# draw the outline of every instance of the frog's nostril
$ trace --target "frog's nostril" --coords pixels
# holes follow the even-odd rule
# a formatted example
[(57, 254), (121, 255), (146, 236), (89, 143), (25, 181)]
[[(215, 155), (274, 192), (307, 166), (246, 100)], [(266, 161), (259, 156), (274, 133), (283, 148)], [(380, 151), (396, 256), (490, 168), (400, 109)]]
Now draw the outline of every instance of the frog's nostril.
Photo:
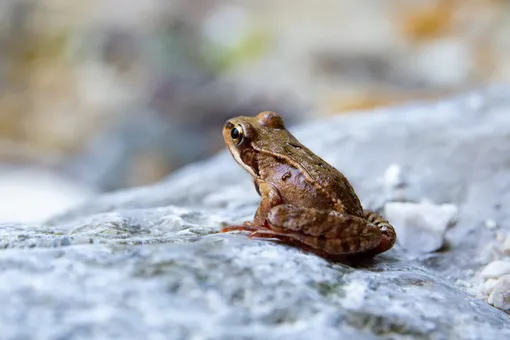
[(229, 121), (228, 120), (225, 124), (225, 128), (230, 130), (230, 129), (234, 128), (234, 124), (233, 124)]

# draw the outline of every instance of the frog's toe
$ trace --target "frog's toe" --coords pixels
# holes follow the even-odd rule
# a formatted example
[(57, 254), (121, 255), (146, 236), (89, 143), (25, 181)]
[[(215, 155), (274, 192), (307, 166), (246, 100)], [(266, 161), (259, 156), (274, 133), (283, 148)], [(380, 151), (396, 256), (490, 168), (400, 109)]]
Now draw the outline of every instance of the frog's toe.
[(254, 231), (258, 229), (252, 224), (254, 223), (251, 222), (245, 222), (241, 225), (232, 225), (225, 227), (221, 229), (221, 232), (224, 233), (232, 231)]
[(278, 233), (271, 230), (260, 230), (260, 229), (252, 232), (249, 236), (250, 239), (255, 238), (278, 238)]
[(379, 244), (372, 252), (376, 254), (379, 254), (387, 251), (392, 248), (394, 244), (394, 240), (389, 237), (386, 235), (382, 235), (381, 240)]

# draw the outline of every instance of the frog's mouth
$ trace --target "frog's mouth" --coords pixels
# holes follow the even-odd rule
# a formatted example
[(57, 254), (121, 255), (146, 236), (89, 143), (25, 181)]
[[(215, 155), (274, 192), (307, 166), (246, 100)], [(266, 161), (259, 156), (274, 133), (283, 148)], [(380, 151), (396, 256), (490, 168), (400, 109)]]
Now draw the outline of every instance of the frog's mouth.
[(229, 147), (229, 151), (237, 163), (249, 173), (254, 177), (258, 177), (254, 170), (251, 166), (247, 164), (243, 161), (239, 152), (236, 152), (232, 151)]
[[(227, 148), (237, 163), (242, 167), (255, 178), (258, 177), (257, 170), (258, 166), (256, 164), (252, 164), (254, 159), (253, 157), (254, 155), (247, 151), (247, 145), (248, 143), (246, 134), (249, 133), (249, 129), (241, 123), (237, 123), (234, 121), (227, 121), (224, 126), (223, 132), (223, 136), (225, 141), (227, 145)], [(242, 139), (238, 141), (235, 141), (232, 135), (232, 129), (237, 128), (241, 129), (240, 133), (242, 137)]]

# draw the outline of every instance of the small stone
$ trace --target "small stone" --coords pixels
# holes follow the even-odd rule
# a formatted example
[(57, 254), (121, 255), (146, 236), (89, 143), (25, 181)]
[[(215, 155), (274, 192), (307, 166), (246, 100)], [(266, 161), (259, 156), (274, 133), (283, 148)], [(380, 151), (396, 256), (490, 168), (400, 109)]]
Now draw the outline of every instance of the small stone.
[(479, 291), (482, 295), (487, 297), (488, 296), (491, 294), (498, 281), (497, 279), (489, 279), (480, 287)]
[(510, 275), (505, 275), (497, 280), (491, 293), (488, 299), (488, 303), (499, 309), (504, 310), (510, 310)]
[(505, 234), (501, 232), (496, 232), (495, 239), (497, 242), (501, 243), (505, 242), (507, 237), (506, 234)]
[(387, 189), (393, 189), (401, 187), (405, 184), (403, 176), (401, 167), (397, 164), (391, 164), (386, 170), (384, 174), (384, 184)]
[(497, 228), (497, 224), (496, 221), (495, 221), (491, 219), (486, 219), (485, 222), (485, 227), (490, 230), (493, 230)]
[(71, 240), (70, 238), (66, 236), (67, 237), (63, 237), (60, 241), (60, 246), (67, 246), (71, 245)]
[(76, 235), (72, 237), (71, 243), (76, 244), (74, 245), (83, 244), (87, 244), (92, 243), (90, 237), (85, 235)]
[(489, 242), (485, 248), (481, 251), (480, 256), (480, 260), (484, 263), (488, 263), (493, 261), (500, 260), (504, 255), (501, 243), (497, 242), (493, 241), (495, 242)]
[(487, 279), (490, 278), (498, 278), (508, 274), (510, 274), (510, 261), (494, 261), (490, 263), (481, 271), (480, 276)]
[(506, 254), (510, 254), (510, 236), (508, 236), (503, 243), (503, 252)]
[(428, 202), (416, 203), (408, 203), (393, 202), (385, 204), (385, 216), (392, 224), (395, 228), (398, 236), (398, 242), (405, 248), (416, 253), (428, 253), (433, 252), (441, 248), (444, 242), (445, 233), (448, 227), (456, 218), (458, 211), (457, 206), (450, 204), (436, 205)]

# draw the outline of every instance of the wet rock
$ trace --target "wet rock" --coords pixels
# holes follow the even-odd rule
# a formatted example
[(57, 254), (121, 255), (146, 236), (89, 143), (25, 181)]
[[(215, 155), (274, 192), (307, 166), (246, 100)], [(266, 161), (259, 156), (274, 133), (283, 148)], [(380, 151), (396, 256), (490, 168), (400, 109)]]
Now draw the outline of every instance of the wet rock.
[(490, 339), (510, 337), (510, 321), (506, 314), (478, 298), (470, 297), (461, 282), (468, 282), (481, 269), (480, 252), (494, 236), (483, 224), (489, 217), (504, 229), (510, 207), (510, 195), (506, 189), (510, 184), (509, 163), (510, 99), (507, 88), (496, 88), (429, 105), (420, 104), (360, 115), (341, 116), (297, 127), (294, 132), (302, 142), (341, 170), (352, 181), (366, 208), (379, 209), (386, 203), (384, 173), (392, 163), (406, 169), (406, 184), (402, 191), (404, 201), (419, 201), (425, 198), (441, 204), (455, 204), (458, 208), (458, 222), (445, 233), (450, 247), (434, 254), (411, 254), (398, 245), (388, 252), (371, 260), (349, 265), (330, 263), (321, 258), (275, 242), (249, 239), (243, 234), (219, 234), (224, 223), (237, 223), (252, 218), (259, 200), (249, 177), (226, 153), (178, 171), (162, 183), (101, 196), (42, 225), (0, 225), (0, 328), (4, 338), (72, 338), (175, 339), (194, 338), (217, 339), (307, 339), (311, 338), (396, 339)]

